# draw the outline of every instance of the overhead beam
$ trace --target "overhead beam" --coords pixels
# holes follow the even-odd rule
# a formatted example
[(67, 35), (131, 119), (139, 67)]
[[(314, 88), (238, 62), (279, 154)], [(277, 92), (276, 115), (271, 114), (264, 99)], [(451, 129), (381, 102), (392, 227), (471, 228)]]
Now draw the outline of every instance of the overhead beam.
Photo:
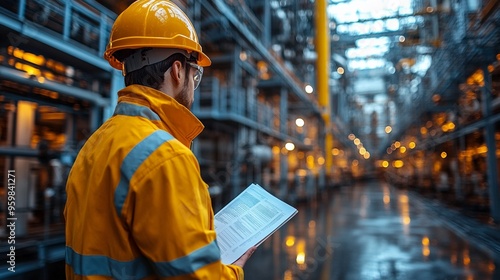
[(392, 37), (397, 36), (404, 35), (404, 30), (400, 30), (396, 31), (389, 31), (376, 33), (364, 34), (355, 35), (351, 34), (336, 34), (339, 36), (339, 40), (333, 40), (332, 38), (332, 42), (344, 44), (354, 44), (357, 40), (362, 39), (370, 38), (387, 37)]
[(0, 14), (0, 24), (32, 40), (35, 40), (55, 49), (65, 53), (80, 60), (107, 71), (114, 70), (104, 59), (99, 56), (86, 52), (80, 48), (76, 47), (66, 38), (53, 36), (46, 32), (43, 27), (37, 25), (26, 21), (22, 22), (7, 16), (4, 14)]
[(58, 92), (76, 98), (80, 100), (84, 100), (101, 107), (105, 107), (110, 105), (110, 100), (101, 96), (100, 94), (75, 87), (57, 83), (47, 80), (40, 82), (36, 79), (32, 79), (27, 73), (17, 70), (5, 67), (6, 66), (0, 66), (0, 79), (10, 80), (27, 85), (49, 90)]
[(346, 25), (358, 23), (363, 23), (389, 20), (392, 19), (403, 19), (411, 17), (431, 16), (434, 15), (446, 13), (446, 14), (450, 13), (447, 11), (443, 11), (438, 9), (434, 9), (430, 12), (426, 11), (421, 11), (409, 14), (403, 15), (385, 16), (387, 17), (375, 18), (361, 19), (353, 21), (340, 22), (336, 22), (337, 26), (342, 25)]

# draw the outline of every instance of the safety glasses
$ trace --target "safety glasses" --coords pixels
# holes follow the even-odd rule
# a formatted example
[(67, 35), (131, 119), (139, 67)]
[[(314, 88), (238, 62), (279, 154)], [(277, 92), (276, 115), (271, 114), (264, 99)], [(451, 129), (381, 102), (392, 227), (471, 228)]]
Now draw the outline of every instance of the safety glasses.
[(196, 70), (196, 72), (194, 75), (194, 89), (195, 91), (198, 87), (201, 81), (203, 73), (203, 67), (200, 66), (194, 63), (188, 62), (186, 63), (190, 65), (190, 66)]

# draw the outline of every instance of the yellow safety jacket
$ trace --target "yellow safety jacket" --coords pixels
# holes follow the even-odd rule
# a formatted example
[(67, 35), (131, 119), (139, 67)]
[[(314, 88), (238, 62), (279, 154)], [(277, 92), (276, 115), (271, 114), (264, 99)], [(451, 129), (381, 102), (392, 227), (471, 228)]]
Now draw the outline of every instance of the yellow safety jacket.
[(132, 85), (121, 90), (114, 115), (108, 120), (90, 137), (81, 150), (71, 170), (67, 184), (67, 201), (64, 212), (66, 221), (66, 279), (243, 279), (243, 269), (238, 266), (221, 264), (213, 222), (213, 212), (207, 184), (201, 179), (199, 164), (189, 147), (192, 141), (204, 128), (201, 122), (186, 108), (164, 93), (144, 86)]

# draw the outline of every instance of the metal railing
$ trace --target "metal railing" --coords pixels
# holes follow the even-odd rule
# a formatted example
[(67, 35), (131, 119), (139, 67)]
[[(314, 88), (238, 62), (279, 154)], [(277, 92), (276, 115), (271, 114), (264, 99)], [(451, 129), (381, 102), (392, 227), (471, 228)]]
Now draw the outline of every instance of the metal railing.
[[(308, 134), (307, 128), (302, 128), (302, 132), (298, 130), (295, 124), (295, 120), (297, 116), (289, 115), (287, 119), (283, 119), (280, 115), (279, 108), (275, 107), (271, 105), (248, 97), (244, 89), (240, 88), (227, 87), (220, 84), (219, 80), (214, 77), (205, 77), (197, 93), (195, 93), (195, 99), (192, 108), (193, 113), (199, 117), (204, 118), (211, 118), (232, 121), (247, 125), (263, 132), (300, 143), (303, 142)], [(280, 122), (286, 122), (287, 129), (284, 133), (280, 131)]]
[(90, 51), (97, 54), (101, 54), (104, 52), (113, 22), (116, 15), (94, 1), (88, 0), (73, 1), (69, 0), (50, 0), (46, 1), (42, 0), (4, 0), (0, 2), (0, 14), (5, 14), (9, 16), (14, 20), (17, 20), (25, 24), (30, 23), (46, 28), (51, 31), (61, 35), (63, 40), (77, 42)]

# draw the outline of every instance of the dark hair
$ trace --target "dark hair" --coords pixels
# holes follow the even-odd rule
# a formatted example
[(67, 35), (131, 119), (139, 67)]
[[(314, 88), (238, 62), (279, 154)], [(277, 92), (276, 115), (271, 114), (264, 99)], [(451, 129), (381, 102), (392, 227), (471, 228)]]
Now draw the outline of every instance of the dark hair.
[[(127, 86), (134, 84), (142, 85), (150, 87), (158, 90), (160, 86), (164, 81), (164, 73), (172, 66), (175, 61), (180, 61), (185, 69), (187, 76), (189, 72), (189, 67), (186, 67), (186, 63), (187, 59), (183, 54), (178, 53), (171, 56), (164, 60), (154, 64), (148, 65), (142, 68), (131, 72), (126, 74), (124, 78), (125, 84)], [(121, 58), (116, 57), (121, 61), (132, 53), (128, 52), (126, 53), (121, 53)], [(115, 58), (117, 55), (115, 53)]]

